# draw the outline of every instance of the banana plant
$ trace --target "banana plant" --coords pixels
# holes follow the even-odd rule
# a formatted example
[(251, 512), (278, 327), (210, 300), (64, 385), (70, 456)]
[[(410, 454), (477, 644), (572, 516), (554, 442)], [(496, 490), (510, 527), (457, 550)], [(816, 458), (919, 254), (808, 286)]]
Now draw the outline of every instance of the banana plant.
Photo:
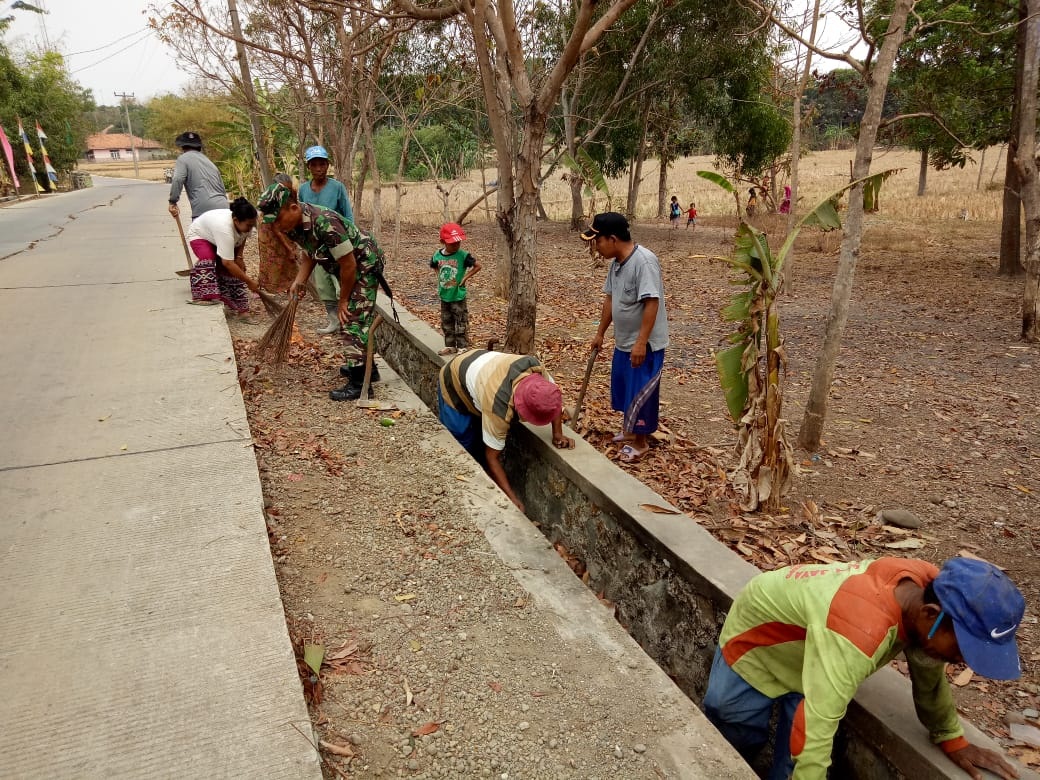
[(778, 309), (778, 298), (783, 286), (784, 263), (801, 229), (806, 226), (816, 226), (825, 231), (839, 229), (841, 225), (836, 206), (843, 192), (861, 183), (878, 193), (882, 182), (899, 169), (891, 169), (850, 183), (828, 196), (798, 221), (775, 254), (771, 251), (765, 234), (745, 221), (741, 214), (737, 189), (728, 179), (712, 171), (698, 171), (697, 175), (713, 183), (734, 196), (739, 222), (732, 256), (723, 258), (738, 275), (730, 281), (741, 289), (720, 312), (725, 320), (736, 324), (736, 330), (726, 338), (731, 346), (715, 353), (716, 366), (729, 413), (738, 429), (738, 463), (728, 477), (742, 497), (741, 508), (748, 512), (762, 507), (768, 512), (779, 512), (783, 495), (789, 487), (793, 466), (792, 450), (786, 438), (786, 422), (781, 415), (783, 378), (787, 362)]

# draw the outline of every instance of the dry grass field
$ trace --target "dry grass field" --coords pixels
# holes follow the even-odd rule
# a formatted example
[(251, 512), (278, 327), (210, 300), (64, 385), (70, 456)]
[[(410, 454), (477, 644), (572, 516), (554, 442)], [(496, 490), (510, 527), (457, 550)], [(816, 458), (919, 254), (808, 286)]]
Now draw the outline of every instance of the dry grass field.
[[(929, 171), (927, 197), (917, 198), (918, 154), (907, 150), (876, 150), (872, 172), (895, 168), (901, 171), (886, 182), (882, 195), (883, 212), (911, 221), (958, 219), (963, 209), (968, 220), (999, 221), (1004, 157), (1002, 148), (987, 149), (981, 179), (977, 162), (959, 170)], [(675, 193), (684, 207), (694, 200), (701, 217), (732, 215), (733, 205), (729, 195), (696, 175), (697, 170), (716, 170), (714, 157), (702, 156), (682, 159), (669, 170), (669, 196)], [(852, 151), (824, 151), (807, 154), (801, 162), (801, 201), (804, 206), (813, 205), (847, 181)], [(433, 182), (406, 182), (403, 186), (400, 219), (414, 224), (439, 225), (443, 220), (442, 198)], [(543, 204), (551, 220), (566, 221), (570, 214), (570, 187), (557, 175), (543, 184)], [(466, 178), (452, 184), (448, 201), (449, 215), (458, 214), (481, 193), (481, 171), (472, 171)], [(656, 218), (658, 168), (655, 161), (647, 162), (636, 217), (643, 220)], [(134, 165), (127, 161), (79, 163), (79, 170), (99, 175), (134, 178)], [(623, 179), (610, 180), (611, 200), (599, 195), (594, 205), (595, 211), (623, 208), (627, 182)], [(173, 165), (173, 160), (139, 162), (139, 178), (150, 181), (163, 181), (163, 169)], [(394, 219), (394, 188), (383, 184), (381, 214), (385, 225)], [(365, 191), (360, 216), (371, 224), (371, 187)], [(476, 208), (469, 218), (474, 223), (492, 222), (493, 215), (489, 210)], [(491, 182), (498, 176), (494, 168), (483, 171), (483, 181)]]
[[(108, 176), (119, 178), (135, 178), (135, 169), (132, 161), (123, 160), (108, 162), (87, 162), (81, 161), (78, 165), (78, 170), (95, 175)], [(138, 179), (149, 181), (163, 181), (163, 170), (168, 167), (173, 167), (175, 160), (160, 160), (138, 161)]]
[[(927, 197), (917, 198), (919, 155), (911, 151), (877, 149), (871, 172), (895, 168), (901, 171), (886, 182), (881, 196), (884, 213), (912, 221), (957, 219), (964, 209), (968, 220), (996, 221), (1000, 219), (1001, 190), (1004, 159), (1001, 148), (995, 147), (986, 152), (981, 180), (977, 164), (946, 171), (929, 171)], [(717, 170), (713, 156), (683, 158), (669, 170), (668, 196), (675, 194), (684, 208), (693, 200), (701, 217), (732, 215), (733, 209), (732, 197), (695, 174), (699, 170)], [(801, 201), (804, 208), (815, 204), (848, 181), (852, 151), (824, 151), (807, 154), (801, 161)], [(418, 224), (433, 225), (442, 223), (441, 197), (432, 183), (405, 183), (401, 204), (401, 219)], [(560, 221), (570, 219), (570, 193), (568, 184), (558, 175), (543, 183), (543, 204), (551, 220)], [(637, 220), (656, 218), (658, 168), (655, 160), (645, 164), (643, 183), (636, 211)], [(475, 171), (451, 189), (449, 212), (456, 215), (481, 193), (481, 172)], [(610, 180), (611, 199), (608, 203), (601, 194), (595, 204), (595, 211), (623, 208), (627, 183), (624, 179)], [(393, 189), (385, 186), (382, 196), (382, 219), (393, 220)], [(476, 209), (471, 214), (472, 222), (490, 222), (494, 216), (486, 210)], [(493, 168), (484, 171), (484, 181), (492, 181), (498, 176)], [(371, 195), (366, 191), (364, 202), (371, 204)]]

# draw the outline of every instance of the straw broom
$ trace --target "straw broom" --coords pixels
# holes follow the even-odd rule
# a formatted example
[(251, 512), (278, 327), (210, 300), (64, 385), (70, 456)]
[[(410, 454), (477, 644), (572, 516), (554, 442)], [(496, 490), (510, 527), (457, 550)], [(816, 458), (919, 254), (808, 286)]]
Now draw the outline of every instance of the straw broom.
[(293, 295), (286, 306), (281, 311), (267, 330), (260, 338), (257, 343), (257, 352), (261, 354), (270, 350), (273, 354), (274, 362), (279, 363), (284, 362), (288, 354), (292, 337), (295, 317), (299, 299)]
[(268, 314), (274, 317), (276, 317), (282, 313), (284, 307), (272, 294), (259, 289), (258, 294)]

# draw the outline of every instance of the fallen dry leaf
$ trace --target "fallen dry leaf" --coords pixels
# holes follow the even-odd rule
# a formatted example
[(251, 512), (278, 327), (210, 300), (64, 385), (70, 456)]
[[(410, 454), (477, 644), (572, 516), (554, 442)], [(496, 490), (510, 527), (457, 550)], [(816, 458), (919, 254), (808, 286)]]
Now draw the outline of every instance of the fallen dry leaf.
[(959, 687), (962, 687), (968, 684), (974, 676), (974, 672), (970, 667), (966, 667), (963, 671), (961, 671), (953, 681), (953, 684)]
[(342, 745), (321, 740), (319, 743), (322, 748), (335, 755), (351, 758), (356, 755), (352, 748), (348, 745)]
[(342, 646), (327, 653), (325, 657), (325, 661), (332, 661), (344, 659), (357, 653), (359, 649), (359, 645), (356, 641), (342, 645)]
[(678, 510), (654, 504), (645, 503), (638, 506), (650, 512), (658, 514), (664, 514), (677, 515), (682, 513)]
[(502, 684), (495, 681), (488, 681), (488, 685), (493, 691), (497, 693), (502, 692), (503, 688)]
[(434, 721), (431, 721), (416, 729), (412, 732), (412, 736), (422, 736), (432, 734), (438, 730), (440, 724)]

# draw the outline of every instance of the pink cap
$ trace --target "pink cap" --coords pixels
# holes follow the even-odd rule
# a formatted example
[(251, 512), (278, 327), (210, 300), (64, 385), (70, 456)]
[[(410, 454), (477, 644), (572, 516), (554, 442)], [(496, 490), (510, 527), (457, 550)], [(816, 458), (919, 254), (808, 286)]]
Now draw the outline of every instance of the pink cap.
[(440, 229), (440, 240), (446, 243), (458, 243), (466, 240), (466, 235), (461, 226), (455, 223), (445, 223)]
[(539, 373), (533, 373), (521, 380), (517, 385), (513, 394), (515, 408), (522, 420), (538, 426), (550, 424), (562, 411), (562, 394), (558, 386), (551, 382)]

